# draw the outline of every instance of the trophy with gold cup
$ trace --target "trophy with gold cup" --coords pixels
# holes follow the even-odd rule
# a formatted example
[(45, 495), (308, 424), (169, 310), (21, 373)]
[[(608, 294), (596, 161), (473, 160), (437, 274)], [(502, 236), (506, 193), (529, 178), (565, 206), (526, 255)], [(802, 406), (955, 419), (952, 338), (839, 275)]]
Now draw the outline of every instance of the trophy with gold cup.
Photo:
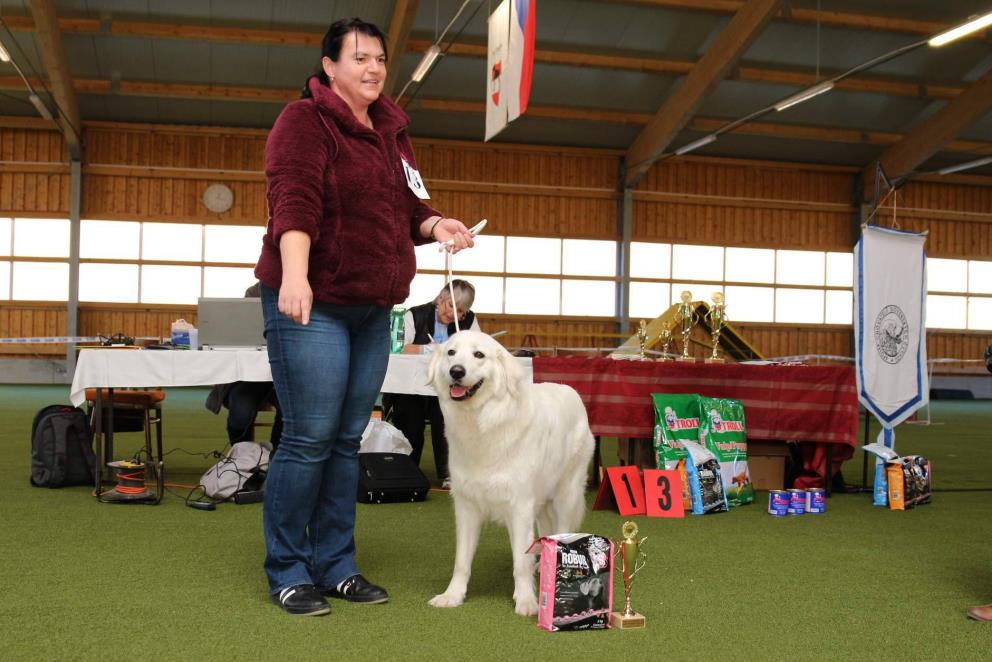
[(637, 539), (638, 529), (636, 523), (627, 520), (622, 527), (622, 540), (616, 542), (616, 553), (620, 561), (624, 592), (624, 606), (622, 611), (615, 611), (610, 613), (610, 627), (621, 629), (637, 629), (645, 627), (646, 621), (644, 616), (634, 611), (631, 605), (631, 590), (634, 577), (644, 566), (646, 556), (642, 549), (642, 545), (646, 538)]
[(672, 337), (671, 331), (666, 327), (661, 330), (659, 337), (662, 343), (662, 355), (656, 360), (663, 361), (667, 361), (671, 360), (669, 356), (669, 348)]
[(705, 320), (710, 328), (712, 340), (712, 349), (711, 356), (705, 360), (708, 363), (722, 363), (726, 360), (719, 356), (719, 340), (721, 332), (727, 321), (724, 296), (722, 292), (714, 292), (712, 295), (712, 304), (709, 310), (705, 316)]
[(637, 333), (639, 344), (639, 354), (638, 359), (642, 361), (648, 360), (645, 353), (648, 336), (646, 328), (646, 321), (642, 319), (639, 323), (639, 327)]
[(683, 347), (681, 356), (676, 359), (679, 361), (695, 361), (695, 359), (689, 355), (689, 344), (691, 333), (697, 317), (692, 304), (692, 295), (690, 291), (686, 290), (681, 293), (680, 297), (680, 301), (675, 317), (675, 321), (680, 324), (681, 328), (682, 342)]

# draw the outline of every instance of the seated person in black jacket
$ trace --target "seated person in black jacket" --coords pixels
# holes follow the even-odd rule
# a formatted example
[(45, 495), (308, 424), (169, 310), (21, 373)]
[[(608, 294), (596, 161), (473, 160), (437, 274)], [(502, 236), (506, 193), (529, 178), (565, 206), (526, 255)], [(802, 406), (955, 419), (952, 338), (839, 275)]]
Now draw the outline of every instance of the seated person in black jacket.
[[(457, 315), (460, 329), (479, 331), (478, 321), (470, 309), (474, 301), (475, 291), (473, 286), (465, 280), (455, 279), (449, 283), (455, 298), (453, 303), (449, 285), (445, 285), (433, 301), (408, 309), (405, 318), (405, 340), (404, 353), (420, 353), (432, 350), (431, 346), (445, 342), (456, 331), (455, 320)], [(448, 472), (448, 447), (444, 435), (444, 423), (437, 397), (412, 394), (392, 394), (384, 398), (384, 413), (404, 435), (413, 447), (412, 459), (419, 466), (425, 441), (425, 420), (430, 419), (432, 444), (437, 475), (443, 489), (451, 487)]]

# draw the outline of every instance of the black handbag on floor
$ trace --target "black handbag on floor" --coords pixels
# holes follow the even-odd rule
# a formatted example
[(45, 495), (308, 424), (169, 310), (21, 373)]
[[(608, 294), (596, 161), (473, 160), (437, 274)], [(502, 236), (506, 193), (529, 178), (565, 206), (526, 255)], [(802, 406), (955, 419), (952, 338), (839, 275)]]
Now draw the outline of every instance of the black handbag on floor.
[(357, 500), (362, 503), (379, 503), (412, 502), (425, 500), (430, 486), (429, 481), (408, 455), (400, 453), (359, 453), (359, 474)]

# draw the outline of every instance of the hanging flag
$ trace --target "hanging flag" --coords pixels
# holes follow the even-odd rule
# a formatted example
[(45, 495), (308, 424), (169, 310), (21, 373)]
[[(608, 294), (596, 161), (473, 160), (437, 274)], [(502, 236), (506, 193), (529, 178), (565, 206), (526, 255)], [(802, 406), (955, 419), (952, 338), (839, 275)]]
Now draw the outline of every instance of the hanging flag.
[(892, 429), (929, 401), (925, 324), (926, 256), (924, 246), (927, 235), (867, 226), (855, 248), (854, 324), (857, 384), (860, 402), (878, 418), (884, 428)]
[(486, 128), (485, 141), (489, 140), (503, 130), (507, 124), (525, 112), (528, 105), (532, 82), (536, 18), (536, 0), (503, 0), (489, 18), (489, 49), (487, 67)]

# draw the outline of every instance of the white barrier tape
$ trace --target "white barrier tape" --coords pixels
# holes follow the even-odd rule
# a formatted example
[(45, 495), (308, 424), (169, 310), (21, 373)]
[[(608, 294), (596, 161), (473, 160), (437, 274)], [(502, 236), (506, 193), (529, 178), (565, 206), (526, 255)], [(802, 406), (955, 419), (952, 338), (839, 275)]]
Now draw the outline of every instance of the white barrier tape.
[(8, 338), (0, 338), (0, 344), (44, 344), (63, 343), (104, 342), (106, 338), (98, 336), (93, 336), (89, 337), (30, 337)]

